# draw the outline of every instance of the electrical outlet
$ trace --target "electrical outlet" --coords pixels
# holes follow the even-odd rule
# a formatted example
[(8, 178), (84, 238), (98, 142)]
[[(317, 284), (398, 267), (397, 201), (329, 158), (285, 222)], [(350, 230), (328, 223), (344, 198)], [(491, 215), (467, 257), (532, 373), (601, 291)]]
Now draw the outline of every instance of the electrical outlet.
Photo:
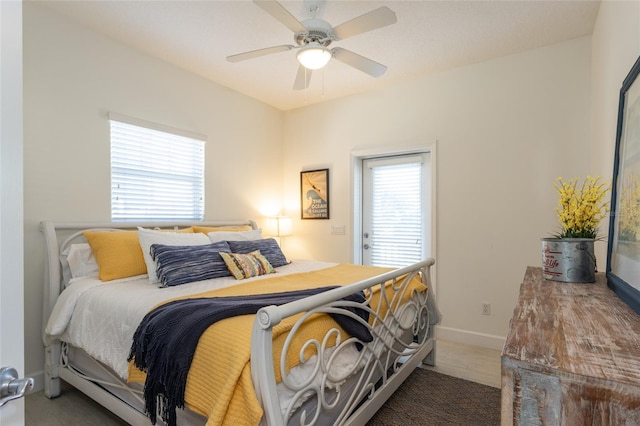
[(482, 315), (490, 315), (491, 313), (491, 307), (489, 303), (484, 302), (483, 304), (482, 302)]

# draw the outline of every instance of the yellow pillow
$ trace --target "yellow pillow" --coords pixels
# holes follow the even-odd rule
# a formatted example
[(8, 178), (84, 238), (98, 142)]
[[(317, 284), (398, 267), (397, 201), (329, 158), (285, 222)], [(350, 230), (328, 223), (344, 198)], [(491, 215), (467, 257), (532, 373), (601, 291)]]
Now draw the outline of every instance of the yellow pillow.
[(147, 270), (139, 240), (137, 231), (84, 231), (83, 233), (89, 244), (93, 252), (99, 267), (99, 278), (103, 281), (107, 281), (139, 275), (146, 274)]
[(232, 232), (249, 231), (253, 229), (250, 225), (241, 225), (237, 226), (229, 226), (209, 227), (193, 226), (193, 232), (198, 232), (207, 234), (210, 232)]

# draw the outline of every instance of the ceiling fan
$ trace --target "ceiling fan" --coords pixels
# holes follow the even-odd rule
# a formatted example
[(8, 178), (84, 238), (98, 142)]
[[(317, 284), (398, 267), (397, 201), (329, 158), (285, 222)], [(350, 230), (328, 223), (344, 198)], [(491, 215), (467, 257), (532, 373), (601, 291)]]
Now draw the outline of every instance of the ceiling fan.
[(319, 69), (326, 65), (332, 57), (336, 59), (374, 77), (378, 77), (386, 72), (386, 66), (346, 49), (339, 47), (327, 48), (332, 42), (341, 40), (389, 25), (398, 22), (395, 13), (386, 6), (381, 7), (359, 16), (334, 27), (324, 20), (314, 16), (320, 8), (320, 4), (317, 0), (306, 4), (308, 10), (314, 17), (301, 21), (296, 18), (276, 0), (254, 0), (254, 3), (288, 28), (294, 33), (295, 45), (282, 45), (265, 48), (228, 56), (227, 60), (231, 62), (237, 62), (275, 53), (298, 49), (297, 57), (299, 65), (293, 88), (297, 90), (305, 89), (309, 86), (312, 70)]

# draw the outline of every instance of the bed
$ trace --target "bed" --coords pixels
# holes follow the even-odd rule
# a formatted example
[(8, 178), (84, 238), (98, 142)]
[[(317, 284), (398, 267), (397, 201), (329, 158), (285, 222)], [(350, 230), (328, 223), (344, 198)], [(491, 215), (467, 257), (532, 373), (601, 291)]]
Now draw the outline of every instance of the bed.
[[(192, 223), (65, 223), (41, 222), (46, 248), (43, 313), (43, 340), (45, 347), (45, 395), (52, 399), (61, 393), (61, 379), (78, 389), (132, 425), (147, 425), (152, 423), (189, 425), (242, 424), (365, 424), (418, 365), (435, 363), (434, 325), (440, 321), (430, 276), (433, 258), (399, 269), (380, 268), (285, 258), (274, 239), (264, 238), (254, 221)], [(193, 352), (186, 356), (188, 367), (180, 385), (167, 388), (167, 377), (157, 378), (156, 358), (177, 366), (171, 347), (183, 349), (187, 334), (203, 328)], [(206, 308), (206, 318), (216, 317), (215, 322), (202, 327), (204, 316), (198, 317), (198, 326), (186, 324), (187, 318), (214, 299), (224, 304), (237, 303), (228, 310), (249, 309), (251, 313), (217, 319), (222, 308)], [(171, 338), (157, 336), (153, 347), (148, 332), (169, 324), (174, 327)], [(202, 265), (210, 260), (213, 249), (218, 263)], [(114, 239), (127, 241), (127, 247), (111, 243)], [(183, 309), (179, 315), (168, 309), (173, 305)], [(163, 368), (172, 378), (178, 368)], [(121, 264), (135, 258), (137, 266)], [(280, 300), (283, 304), (268, 304), (264, 300)], [(178, 403), (166, 395), (179, 394)], [(128, 251), (136, 243), (139, 254)], [(164, 388), (151, 394), (159, 382)], [(126, 268), (128, 277), (117, 275)]]

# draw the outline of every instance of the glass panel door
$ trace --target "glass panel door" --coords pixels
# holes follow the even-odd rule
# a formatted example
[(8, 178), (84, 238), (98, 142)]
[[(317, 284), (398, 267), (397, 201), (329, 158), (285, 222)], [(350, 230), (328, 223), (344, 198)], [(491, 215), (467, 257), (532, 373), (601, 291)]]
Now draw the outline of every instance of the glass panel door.
[(364, 159), (362, 168), (363, 184), (362, 197), (363, 201), (362, 212), (363, 212), (362, 253), (363, 264), (390, 267), (400, 267), (409, 265), (427, 257), (430, 246), (430, 235), (428, 235), (428, 220), (431, 208), (429, 191), (430, 161), (429, 153)]

